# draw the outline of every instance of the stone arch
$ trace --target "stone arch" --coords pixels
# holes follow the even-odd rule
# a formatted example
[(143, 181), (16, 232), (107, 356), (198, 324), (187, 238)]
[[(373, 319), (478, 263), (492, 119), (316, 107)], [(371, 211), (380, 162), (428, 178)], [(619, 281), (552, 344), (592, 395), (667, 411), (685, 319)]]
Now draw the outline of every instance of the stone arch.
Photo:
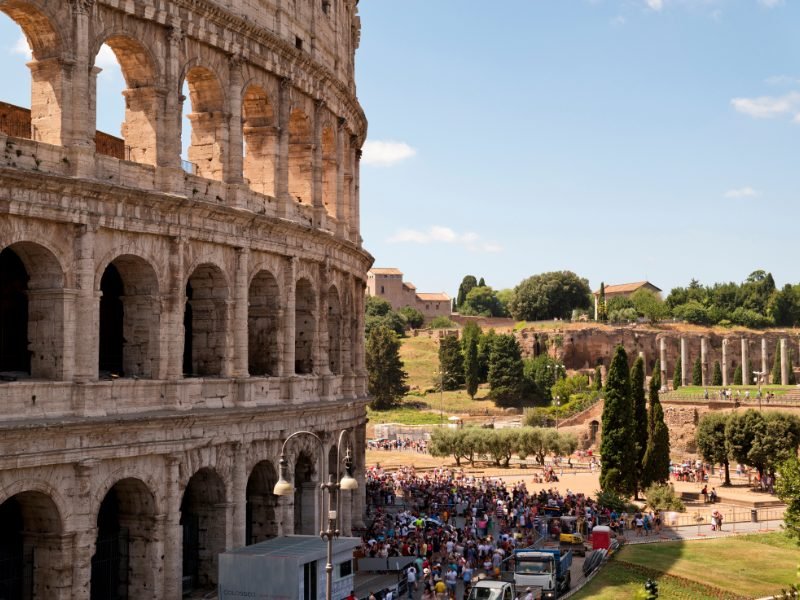
[(290, 112), (289, 125), (288, 177), (289, 195), (298, 202), (309, 205), (312, 203), (312, 159), (313, 137), (311, 120), (301, 108), (295, 108)]
[(16, 242), (0, 251), (0, 371), (8, 371), (37, 378), (58, 379), (63, 373), (64, 331), (64, 271), (55, 254), (45, 246), (32, 242)]
[[(154, 166), (158, 164), (158, 141), (163, 91), (159, 90), (160, 72), (158, 61), (142, 41), (133, 37), (131, 33), (114, 28), (99, 35), (93, 44), (92, 55), (95, 59), (102, 45), (106, 44), (114, 53), (127, 86), (123, 93), (125, 101), (125, 119), (121, 128), (121, 134), (124, 141), (121, 158)], [(102, 140), (96, 136), (96, 144), (99, 152)]]
[(260, 270), (251, 280), (249, 288), (248, 317), (248, 353), (249, 361), (248, 370), (251, 375), (259, 376), (268, 375), (275, 376), (279, 374), (280, 351), (278, 342), (280, 329), (281, 297), (277, 279), (270, 271)]
[(295, 374), (312, 374), (317, 366), (313, 364), (315, 339), (317, 330), (316, 323), (316, 312), (317, 305), (314, 287), (309, 279), (301, 278), (296, 282), (295, 299)]
[(242, 117), (244, 161), (243, 160), (244, 175), (253, 190), (266, 195), (275, 196), (275, 174), (276, 158), (278, 150), (278, 131), (275, 121), (275, 111), (269, 100), (269, 96), (266, 90), (258, 84), (248, 84), (244, 91), (242, 101)]
[(339, 167), (337, 157), (336, 137), (334, 128), (329, 124), (323, 127), (321, 140), (323, 169), (322, 174), (322, 199), (328, 215), (335, 218), (337, 217), (337, 191), (338, 169)]
[(295, 487), (294, 502), (294, 534), (311, 535), (317, 533), (316, 519), (318, 499), (317, 480), (317, 470), (311, 453), (304, 451), (298, 453), (294, 463), (293, 474), (293, 479)]
[(225, 550), (226, 517), (226, 491), (223, 479), (213, 468), (205, 467), (195, 472), (189, 480), (184, 492), (180, 510), (180, 522), (183, 533), (183, 571), (184, 591), (213, 589), (217, 582), (217, 574), (218, 554)]
[(186, 302), (184, 314), (184, 346), (183, 369), (185, 375), (214, 376), (222, 376), (228, 353), (226, 336), (228, 332), (229, 311), (228, 300), (228, 285), (222, 269), (211, 263), (203, 263), (196, 266), (187, 280), (186, 289)]
[(191, 124), (191, 140), (188, 151), (188, 160), (196, 166), (197, 175), (209, 179), (224, 180), (228, 138), (227, 121), (225, 117), (226, 100), (220, 76), (213, 70), (194, 61), (186, 65), (183, 80), (187, 84), (191, 109), (188, 118)]
[(589, 432), (589, 436), (590, 444), (595, 444), (598, 440), (598, 435), (600, 428), (600, 423), (595, 419), (589, 422), (589, 427), (590, 431)]
[(342, 374), (343, 370), (343, 333), (344, 321), (343, 317), (342, 304), (339, 293), (335, 285), (329, 287), (327, 296), (328, 342), (328, 357), (330, 372), (336, 375)]
[(63, 543), (63, 526), (62, 515), (52, 497), (39, 491), (26, 490), (17, 493), (0, 503), (0, 559), (4, 564), (4, 571), (10, 576), (0, 579), (0, 596), (11, 598), (45, 598), (58, 597), (58, 590), (70, 587), (68, 563)]
[(245, 545), (255, 544), (278, 535), (277, 509), (278, 503), (278, 497), (273, 494), (273, 488), (278, 479), (277, 472), (272, 462), (268, 460), (263, 460), (256, 464), (251, 473), (247, 483), (246, 494), (246, 534)]
[(61, 53), (62, 43), (60, 31), (54, 24), (59, 22), (58, 17), (42, 3), (29, 0), (9, 0), (0, 3), (0, 10), (20, 26), (28, 42), (35, 60), (41, 60), (56, 57)]
[(160, 302), (158, 276), (152, 265), (143, 258), (128, 253), (117, 257), (108, 264), (99, 280), (101, 294), (99, 312), (99, 337), (98, 368), (100, 372), (120, 376), (151, 378), (158, 373), (160, 326)]
[(157, 546), (156, 501), (152, 492), (141, 479), (130, 477), (116, 481), (104, 496), (97, 512), (97, 537), (91, 563), (90, 599), (95, 600), (118, 600), (156, 595), (157, 578), (151, 566), (160, 560)]

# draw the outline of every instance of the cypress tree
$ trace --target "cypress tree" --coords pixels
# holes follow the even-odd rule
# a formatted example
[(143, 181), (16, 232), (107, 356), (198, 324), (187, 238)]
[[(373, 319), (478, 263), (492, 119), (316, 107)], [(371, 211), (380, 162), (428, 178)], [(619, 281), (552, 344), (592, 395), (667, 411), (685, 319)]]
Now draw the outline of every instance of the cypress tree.
[(719, 361), (715, 361), (713, 369), (713, 372), (711, 384), (713, 386), (721, 386), (723, 382), (722, 376), (722, 372), (721, 367)]
[(645, 388), (644, 360), (639, 356), (634, 363), (630, 373), (631, 397), (633, 416), (633, 432), (636, 443), (636, 461), (635, 465), (636, 477), (636, 484), (634, 492), (638, 498), (638, 491), (642, 489), (641, 485), (643, 470), (643, 461), (648, 441), (648, 426), (647, 403)]
[(489, 361), (489, 373), (488, 378), (492, 395), (497, 405), (503, 407), (518, 406), (523, 402), (524, 382), (524, 370), (520, 347), (515, 337), (509, 333), (495, 336), (491, 349)]
[(779, 340), (776, 344), (776, 348), (774, 356), (774, 360), (771, 375), (772, 384), (776, 385), (780, 385), (782, 383), (781, 378), (781, 356), (780, 343)]
[(477, 287), (485, 287), (486, 285), (483, 277), (482, 276), (478, 282)]
[(654, 387), (651, 382), (649, 393), (650, 407), (648, 413), (648, 419), (649, 427), (647, 448), (644, 457), (642, 485), (645, 489), (654, 483), (668, 482), (669, 477), (670, 450), (669, 431), (664, 419), (663, 410), (659, 400), (658, 388)]
[(657, 389), (661, 389), (661, 370), (660, 359), (656, 359), (654, 365), (653, 370), (653, 374), (651, 378), (651, 383), (654, 382)]
[(466, 390), (473, 401), (478, 388), (480, 376), (480, 365), (478, 355), (478, 341), (479, 335), (473, 335), (464, 340), (465, 344), (464, 355), (464, 374)]
[(701, 362), (700, 357), (697, 357), (695, 361), (693, 366), (692, 377), (692, 386), (702, 386), (702, 366)]
[(743, 376), (742, 369), (741, 365), (738, 365), (735, 370), (734, 372), (733, 381), (733, 385), (737, 385), (741, 386), (742, 384), (742, 378)]
[(623, 347), (618, 345), (608, 372), (605, 388), (606, 392), (602, 420), (602, 437), (601, 446), (602, 466), (600, 479), (602, 490), (628, 496), (635, 491), (636, 471), (636, 439), (633, 433), (633, 412), (630, 397), (630, 381), (627, 355)]
[(368, 374), (368, 391), (373, 400), (370, 406), (375, 410), (386, 410), (398, 404), (408, 390), (406, 383), (407, 374), (403, 369), (403, 364), (399, 352), (400, 345), (397, 335), (390, 329), (384, 325), (378, 325), (371, 330), (366, 341), (366, 366)]
[(601, 283), (598, 301), (597, 320), (604, 323), (608, 319), (606, 302), (604, 282)]
[(458, 338), (454, 335), (448, 335), (440, 339), (439, 352), (439, 366), (441, 375), (441, 379), (440, 383), (444, 390), (456, 390), (464, 384), (464, 358)]
[(602, 370), (600, 365), (595, 367), (593, 386), (593, 389), (597, 391), (601, 391), (603, 387), (602, 378)]
[(680, 356), (676, 362), (675, 369), (673, 375), (673, 389), (676, 390), (682, 385), (682, 360)]

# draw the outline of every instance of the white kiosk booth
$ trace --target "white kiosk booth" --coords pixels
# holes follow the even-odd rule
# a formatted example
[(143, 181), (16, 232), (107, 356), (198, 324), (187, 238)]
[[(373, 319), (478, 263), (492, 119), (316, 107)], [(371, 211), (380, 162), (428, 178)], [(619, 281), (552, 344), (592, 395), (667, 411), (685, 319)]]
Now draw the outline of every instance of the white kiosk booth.
[[(219, 577), (218, 596), (220, 600), (228, 600), (244, 598), (263, 600), (318, 600), (325, 597), (326, 581), (327, 543), (317, 536), (294, 535), (275, 538), (263, 542), (229, 551), (219, 555)], [(332, 600), (343, 600), (354, 588), (354, 571), (353, 551), (360, 543), (360, 538), (342, 537), (333, 540)]]

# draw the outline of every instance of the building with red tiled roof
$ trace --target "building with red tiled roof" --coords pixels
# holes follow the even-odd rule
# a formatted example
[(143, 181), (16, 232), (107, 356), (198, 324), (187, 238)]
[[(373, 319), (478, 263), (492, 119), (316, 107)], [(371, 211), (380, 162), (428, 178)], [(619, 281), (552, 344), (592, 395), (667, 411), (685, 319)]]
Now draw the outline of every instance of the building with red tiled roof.
[[(637, 291), (641, 289), (646, 289), (651, 291), (656, 294), (660, 294), (662, 290), (648, 281), (637, 282), (604, 286), (605, 299), (607, 303), (612, 297), (629, 297)], [(593, 292), (594, 297), (595, 319), (597, 321), (599, 304), (600, 291), (599, 289)]]
[(394, 310), (409, 306), (417, 309), (422, 313), (427, 321), (439, 316), (449, 316), (451, 311), (451, 298), (445, 293), (436, 293), (416, 292), (416, 286), (412, 283), (403, 281), (403, 273), (397, 268), (373, 268), (368, 272), (367, 283), (367, 295), (384, 298), (389, 302)]

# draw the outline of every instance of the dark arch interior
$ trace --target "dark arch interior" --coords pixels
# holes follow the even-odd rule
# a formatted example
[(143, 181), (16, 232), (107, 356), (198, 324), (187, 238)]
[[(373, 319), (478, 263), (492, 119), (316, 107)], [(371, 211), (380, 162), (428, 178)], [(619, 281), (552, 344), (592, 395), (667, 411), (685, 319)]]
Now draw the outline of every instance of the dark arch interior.
[(315, 487), (313, 482), (314, 466), (310, 457), (303, 453), (298, 456), (295, 466), (294, 474), (295, 494), (294, 500), (295, 534), (313, 534), (315, 526), (314, 519), (314, 507), (317, 500)]
[(31, 354), (28, 348), (28, 274), (23, 263), (15, 252), (7, 248), (0, 252), (0, 372), (7, 372), (10, 377), (15, 372), (31, 373)]
[(25, 556), (23, 539), (24, 521), (21, 507), (16, 498), (12, 498), (0, 505), (0, 598), (19, 599), (24, 597), (23, 591), (27, 592), (30, 585), (30, 578), (25, 578), (25, 573), (29, 559)]
[(247, 482), (246, 495), (246, 544), (254, 544), (276, 536), (278, 532), (276, 518), (277, 497), (272, 493), (278, 478), (274, 466), (268, 461), (262, 461), (255, 466)]
[(192, 363), (192, 324), (193, 316), (191, 302), (193, 292), (191, 282), (187, 282), (185, 291), (186, 299), (184, 314), (184, 339), (183, 362), (183, 372), (184, 376), (191, 376), (193, 372)]
[(90, 600), (127, 600), (128, 582), (128, 531), (120, 526), (120, 510), (119, 499), (115, 488), (112, 488), (102, 501), (97, 519), (97, 535), (95, 553), (92, 558), (92, 570), (90, 594)]
[(110, 264), (106, 269), (102, 277), (100, 287), (102, 294), (100, 301), (99, 327), (99, 353), (98, 366), (101, 376), (123, 376), (123, 352), (124, 338), (123, 334), (124, 318), (124, 312), (122, 298), (124, 293), (123, 281), (119, 272), (114, 265)]
[(184, 594), (197, 590), (213, 589), (217, 582), (217, 555), (225, 550), (225, 492), (223, 482), (212, 469), (204, 468), (193, 475), (188, 484), (182, 500), (180, 522), (183, 534), (183, 588)]

